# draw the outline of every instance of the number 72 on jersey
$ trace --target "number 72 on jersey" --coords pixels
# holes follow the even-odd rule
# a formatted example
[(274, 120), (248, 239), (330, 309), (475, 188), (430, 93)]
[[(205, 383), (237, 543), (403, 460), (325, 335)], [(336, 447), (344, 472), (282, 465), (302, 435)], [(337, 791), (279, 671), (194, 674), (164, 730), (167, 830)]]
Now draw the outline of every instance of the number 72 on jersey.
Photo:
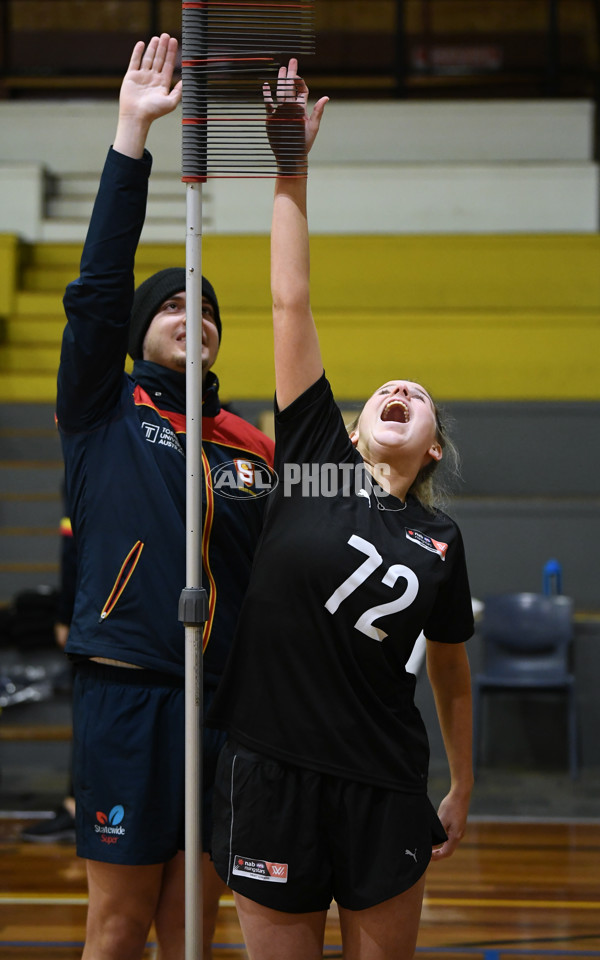
[[(372, 639), (382, 641), (387, 635), (383, 630), (374, 625), (374, 621), (384, 616), (399, 612), (407, 608), (417, 596), (419, 584), (416, 574), (408, 567), (402, 564), (392, 564), (380, 581), (387, 586), (393, 587), (399, 577), (403, 577), (406, 581), (405, 591), (395, 600), (376, 605), (364, 611), (354, 625), (357, 630)], [(367, 557), (353, 572), (331, 595), (324, 605), (331, 615), (336, 612), (345, 599), (358, 589), (376, 569), (382, 565), (383, 559), (372, 543), (356, 535), (351, 535), (348, 544)]]

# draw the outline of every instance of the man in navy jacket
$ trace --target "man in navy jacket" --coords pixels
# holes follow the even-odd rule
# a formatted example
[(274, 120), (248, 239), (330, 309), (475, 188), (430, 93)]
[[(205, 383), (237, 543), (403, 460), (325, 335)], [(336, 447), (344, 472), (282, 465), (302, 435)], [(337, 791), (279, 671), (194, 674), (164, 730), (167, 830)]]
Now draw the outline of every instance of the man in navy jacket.
[[(184, 629), (178, 618), (178, 599), (185, 582), (185, 389), (186, 313), (184, 268), (169, 268), (149, 278), (134, 292), (134, 257), (144, 221), (151, 159), (144, 146), (151, 122), (178, 106), (182, 84), (171, 86), (178, 42), (164, 34), (135, 47), (121, 89), (117, 131), (104, 168), (82, 256), (80, 277), (68, 286), (64, 299), (67, 319), (58, 378), (57, 415), (65, 459), (67, 491), (78, 558), (76, 598), (67, 651), (75, 663), (74, 700), (74, 772), (78, 853), (87, 860), (89, 901), (84, 960), (135, 960), (142, 956), (150, 926), (154, 922), (161, 960), (182, 960), (184, 953), (184, 713)], [(205, 278), (202, 285), (203, 493), (202, 562), (209, 600), (204, 643), (205, 708), (209, 706), (226, 658), (262, 522), (264, 498), (253, 496), (252, 484), (272, 461), (272, 443), (258, 430), (220, 407), (217, 377), (210, 371), (220, 346), (221, 320), (216, 293)], [(204, 960), (208, 960), (221, 886), (207, 854), (203, 856)], [(206, 731), (203, 745), (204, 839), (209, 840), (213, 770), (221, 735)], [(247, 496), (232, 499), (216, 495), (211, 476), (223, 465), (239, 465)], [(123, 372), (127, 350), (134, 359), (132, 376)]]

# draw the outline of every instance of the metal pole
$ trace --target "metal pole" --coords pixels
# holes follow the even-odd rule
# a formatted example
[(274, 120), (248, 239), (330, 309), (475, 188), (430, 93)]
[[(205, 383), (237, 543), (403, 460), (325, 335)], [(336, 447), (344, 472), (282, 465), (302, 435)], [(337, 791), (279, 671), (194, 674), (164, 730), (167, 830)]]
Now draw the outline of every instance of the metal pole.
[(198, 960), (202, 955), (202, 925), (203, 911), (201, 824), (202, 798), (203, 655), (203, 630), (207, 617), (207, 593), (202, 587), (202, 262), (201, 250), (202, 230), (202, 183), (206, 178), (206, 122), (198, 125), (197, 120), (206, 118), (206, 107), (203, 82), (198, 83), (196, 65), (206, 54), (207, 15), (205, 8), (182, 2), (182, 67), (183, 89), (182, 171), (186, 189), (186, 542), (186, 587), (181, 594), (179, 616), (185, 627), (185, 960)]
[(206, 620), (206, 594), (202, 587), (202, 317), (201, 227), (202, 221), (202, 188), (200, 183), (188, 183), (186, 187), (186, 454), (186, 568), (187, 587), (181, 593), (179, 615), (185, 626), (185, 940), (185, 960), (198, 960), (202, 954), (201, 926), (203, 897), (201, 876), (202, 850), (201, 844), (202, 722), (202, 700), (203, 682), (202, 643), (203, 626)]

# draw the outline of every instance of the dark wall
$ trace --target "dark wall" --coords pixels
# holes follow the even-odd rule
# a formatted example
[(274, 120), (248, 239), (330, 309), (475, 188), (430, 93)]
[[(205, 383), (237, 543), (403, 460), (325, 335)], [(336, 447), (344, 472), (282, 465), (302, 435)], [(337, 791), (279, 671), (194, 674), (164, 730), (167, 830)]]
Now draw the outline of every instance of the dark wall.
[(461, 455), (464, 484), (463, 495), (472, 497), (485, 496), (511, 497), (522, 496), (551, 497), (600, 497), (600, 402), (547, 402), (479, 402), (447, 404), (447, 408), (454, 420), (454, 433)]
[(482, 599), (488, 593), (521, 590), (542, 590), (542, 567), (549, 558), (557, 558), (563, 566), (563, 591), (573, 597), (577, 610), (600, 610), (600, 403), (531, 402), (527, 403), (461, 403), (450, 406), (462, 460), (463, 483), (449, 509), (460, 524), (465, 541), (473, 595)]

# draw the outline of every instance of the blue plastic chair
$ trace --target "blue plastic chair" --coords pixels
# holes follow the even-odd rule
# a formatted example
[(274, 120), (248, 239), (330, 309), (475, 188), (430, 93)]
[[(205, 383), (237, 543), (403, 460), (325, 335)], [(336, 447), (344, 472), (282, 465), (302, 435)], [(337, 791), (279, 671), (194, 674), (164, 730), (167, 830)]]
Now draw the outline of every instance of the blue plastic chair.
[(473, 684), (474, 770), (478, 767), (481, 737), (481, 706), (483, 694), (496, 690), (534, 691), (553, 690), (564, 690), (567, 699), (568, 747), (570, 776), (574, 779), (578, 776), (578, 753), (577, 714), (575, 694), (575, 679), (570, 666), (573, 637), (573, 604), (570, 598), (560, 595), (548, 595), (528, 593), (494, 595), (486, 598), (480, 628), (483, 645), (483, 672), (475, 676)]

